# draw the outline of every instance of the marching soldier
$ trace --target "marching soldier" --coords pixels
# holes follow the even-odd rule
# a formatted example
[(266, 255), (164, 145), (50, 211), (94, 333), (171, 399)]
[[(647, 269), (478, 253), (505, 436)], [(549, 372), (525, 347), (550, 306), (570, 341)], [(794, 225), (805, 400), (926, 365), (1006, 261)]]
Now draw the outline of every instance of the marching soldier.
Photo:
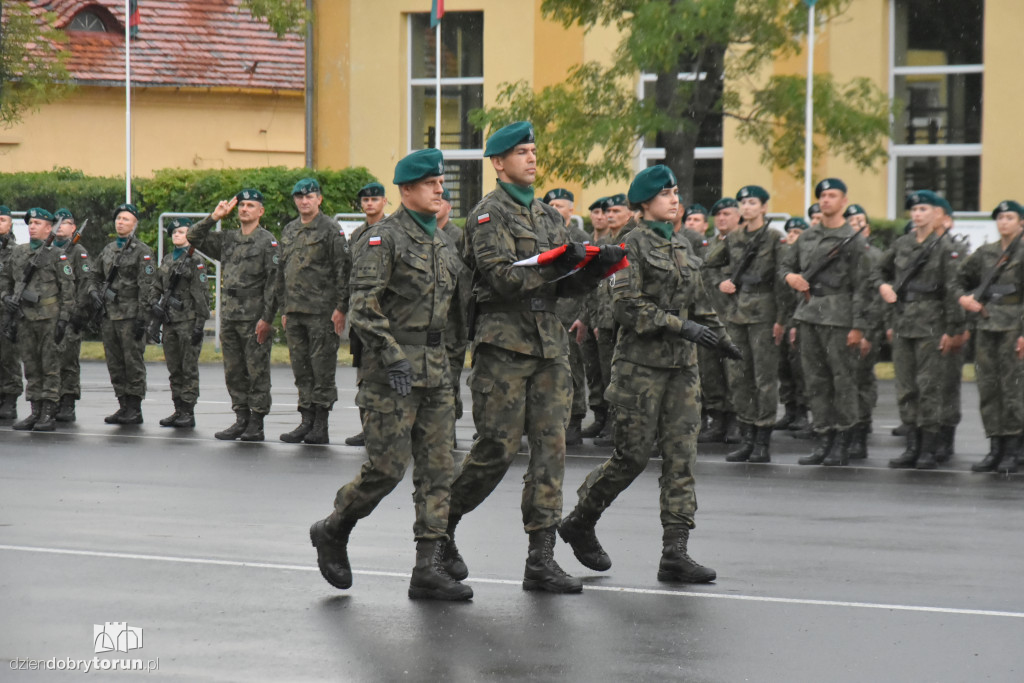
[[(454, 397), (454, 421), (461, 420), (464, 414), (464, 407), (461, 394), (461, 377), (465, 366), (466, 356), (469, 347), (468, 330), (468, 317), (470, 304), (472, 297), (472, 285), (469, 279), (469, 273), (462, 261), (465, 243), (464, 231), (451, 220), (451, 213), (453, 209), (452, 198), (448, 188), (443, 188), (441, 209), (437, 214), (438, 230), (451, 249), (459, 267), (456, 299), (452, 302), (453, 314), (453, 321), (458, 321), (462, 333), (447, 335), (446, 346), (449, 359), (451, 379)], [(452, 448), (457, 448), (453, 421)]]
[(277, 273), (277, 295), (281, 308), (295, 381), (299, 396), (298, 409), (302, 421), (295, 429), (280, 436), (281, 440), (290, 443), (325, 444), (329, 442), (328, 417), (337, 397), (336, 377), (337, 353), (348, 307), (351, 260), (348, 245), (343, 231), (335, 221), (321, 212), (322, 194), (318, 181), (309, 177), (296, 182), (291, 194), (300, 215), (282, 229), (279, 269)]
[(105, 418), (107, 424), (141, 424), (143, 420), (141, 404), (146, 392), (146, 369), (144, 358), (148, 315), (152, 304), (152, 290), (156, 269), (151, 249), (134, 236), (138, 223), (138, 208), (133, 204), (127, 203), (116, 207), (114, 214), (116, 240), (105, 246), (93, 268), (96, 293), (93, 297), (94, 310), (103, 315), (101, 329), (106, 362), (111, 383), (119, 403), (119, 410)]
[[(0, 333), (0, 420), (17, 420), (17, 400), (23, 390), (22, 370), (17, 351), (17, 344), (8, 340)], [(17, 243), (13, 229), (13, 221), (9, 207), (0, 205), (0, 278), (8, 266), (11, 255)]]
[(413, 599), (471, 600), (473, 589), (450, 577), (442, 565), (454, 464), (449, 442), (454, 423), (452, 388), (444, 338), (457, 330), (447, 329), (460, 266), (450, 246), (437, 229), (436, 214), (442, 206), (443, 160), (440, 150), (428, 149), (411, 153), (396, 165), (394, 183), (400, 187), (402, 207), (368, 232), (353, 267), (350, 321), (365, 341), (361, 380), (356, 402), (363, 408), (368, 458), (356, 478), (338, 491), (332, 514), (312, 525), (309, 534), (318, 554), (318, 564), (325, 579), (337, 588), (348, 589), (353, 582), (347, 554), (348, 538), (357, 521), (368, 516), (382, 499), (400, 483), (411, 460), (414, 470), (416, 562), (408, 593)]
[[(787, 430), (795, 432), (802, 432), (808, 429), (806, 392), (798, 347), (795, 342), (795, 324), (793, 316), (799, 303), (803, 298), (797, 291), (790, 291), (781, 303), (785, 329), (780, 345), (779, 360), (779, 402), (785, 406), (785, 413), (774, 426), (774, 430)], [(793, 217), (786, 221), (784, 228), (786, 235), (786, 243), (784, 250), (789, 251), (809, 225), (803, 218)]]
[(17, 343), (26, 381), (25, 394), (31, 405), (31, 413), (12, 427), (16, 430), (53, 431), (56, 427), (57, 401), (60, 395), (60, 367), (58, 345), (64, 337), (75, 302), (73, 269), (66, 255), (57, 250), (52, 250), (54, 216), (43, 208), (32, 208), (27, 213), (30, 243), (15, 246), (9, 260), (0, 276), (0, 284), (5, 312), (3, 333), (8, 341)]
[(160, 421), (161, 426), (179, 428), (195, 427), (194, 409), (199, 395), (199, 356), (204, 337), (204, 323), (210, 318), (209, 289), (203, 258), (190, 250), (187, 235), (192, 222), (184, 218), (174, 218), (170, 223), (169, 229), (174, 249), (160, 266), (154, 285), (151, 330), (158, 330), (162, 323), (162, 342), (175, 412)]
[[(277, 240), (259, 223), (264, 213), (264, 199), (260, 190), (248, 188), (239, 191), (233, 199), (220, 202), (211, 214), (190, 226), (186, 235), (187, 241), (209, 256), (220, 261), (222, 270), (220, 320), (220, 337), (224, 366), (225, 381), (236, 417), (235, 424), (214, 434), (220, 440), (264, 441), (264, 420), (271, 407), (270, 357), (274, 333), (273, 324), (277, 309), (276, 288), (279, 256)], [(239, 229), (212, 231), (217, 222), (227, 217), (237, 206)]]
[(75, 403), (81, 398), (80, 369), (81, 331), (91, 305), (94, 286), (88, 254), (81, 244), (72, 242), (77, 228), (74, 217), (68, 209), (59, 209), (55, 214), (57, 236), (52, 246), (67, 256), (66, 262), (71, 266), (75, 285), (75, 306), (70, 318), (70, 323), (62, 341), (58, 346), (58, 352), (60, 359), (60, 399), (56, 418), (57, 422), (72, 422), (76, 420)]

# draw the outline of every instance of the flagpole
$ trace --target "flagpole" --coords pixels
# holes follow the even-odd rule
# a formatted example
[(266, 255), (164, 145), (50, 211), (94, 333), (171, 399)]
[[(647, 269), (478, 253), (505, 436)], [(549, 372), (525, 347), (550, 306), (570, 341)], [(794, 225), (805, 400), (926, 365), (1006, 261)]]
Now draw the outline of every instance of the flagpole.
[(809, 9), (808, 24), (808, 36), (807, 41), (808, 59), (805, 109), (805, 172), (804, 211), (811, 205), (811, 191), (813, 180), (813, 83), (815, 37), (815, 4), (817, 0), (804, 0)]
[(125, 188), (126, 196), (125, 202), (130, 204), (132, 200), (131, 191), (131, 100), (130, 85), (131, 81), (130, 60), (130, 25), (131, 21), (130, 6), (130, 0), (125, 0), (125, 89), (126, 111), (125, 145), (126, 155), (126, 184)]
[(441, 150), (441, 143), (440, 139), (441, 133), (441, 23), (439, 20), (436, 26), (435, 53), (435, 148)]

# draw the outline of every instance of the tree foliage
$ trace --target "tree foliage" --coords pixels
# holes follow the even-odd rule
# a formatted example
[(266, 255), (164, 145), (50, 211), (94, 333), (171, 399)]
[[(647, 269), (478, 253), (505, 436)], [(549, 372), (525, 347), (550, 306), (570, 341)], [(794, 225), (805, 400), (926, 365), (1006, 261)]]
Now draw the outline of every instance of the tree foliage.
[(43, 11), (37, 15), (29, 3), (0, 0), (0, 127), (10, 127), (21, 121), (24, 113), (37, 109), (41, 105), (64, 96), (70, 87), (67, 66), (68, 54), (62, 48), (67, 39), (63, 32), (53, 28), (55, 14)]
[(241, 5), (249, 10), (255, 18), (266, 20), (271, 29), (280, 37), (290, 33), (297, 33), (304, 29), (306, 22), (312, 18), (307, 10), (305, 0), (242, 0)]

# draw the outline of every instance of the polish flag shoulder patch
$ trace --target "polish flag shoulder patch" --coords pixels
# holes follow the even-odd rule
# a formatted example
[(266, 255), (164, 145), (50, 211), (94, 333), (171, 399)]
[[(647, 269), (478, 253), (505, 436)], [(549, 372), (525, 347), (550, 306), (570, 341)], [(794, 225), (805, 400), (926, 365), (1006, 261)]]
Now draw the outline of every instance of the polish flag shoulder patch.
[(368, 243), (369, 246), (379, 246), (382, 240), (380, 236), (373, 236), (369, 238)]
[(67, 255), (65, 254), (60, 254), (59, 259), (62, 261), (66, 261), (67, 259)]
[(89, 258), (88, 257), (88, 254), (85, 252), (81, 252), (80, 254), (80, 258), (85, 259)]
[(272, 240), (270, 244), (271, 244), (272, 247), (276, 247), (278, 246), (278, 242), (276, 240)]
[(200, 263), (201, 264), (197, 264), (197, 269), (199, 270), (203, 270), (204, 268), (204, 264)]
[(151, 256), (149, 255), (143, 255), (143, 260), (145, 261), (149, 261), (151, 260)]
[(477, 216), (477, 223), (480, 224), (488, 223), (490, 221), (490, 217), (489, 213), (485, 213)]

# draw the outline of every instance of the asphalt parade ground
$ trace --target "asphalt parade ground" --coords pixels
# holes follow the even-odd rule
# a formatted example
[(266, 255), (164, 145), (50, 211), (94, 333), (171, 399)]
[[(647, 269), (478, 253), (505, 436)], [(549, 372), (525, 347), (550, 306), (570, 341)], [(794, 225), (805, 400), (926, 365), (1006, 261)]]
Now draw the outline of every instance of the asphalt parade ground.
[[(660, 551), (657, 460), (617, 499), (596, 529), (614, 564), (605, 574), (586, 570), (560, 542), (555, 555), (565, 570), (585, 580), (582, 595), (537, 594), (520, 588), (527, 544), (520, 520), (523, 455), (492, 495), (460, 524), (458, 540), (475, 594), (472, 603), (451, 604), (409, 600), (406, 591), (414, 560), (411, 468), (404, 482), (353, 533), (349, 548), (355, 583), (347, 592), (333, 589), (319, 575), (307, 527), (330, 511), (336, 490), (357, 473), (364, 451), (341, 443), (358, 429), (354, 370), (338, 368), (339, 402), (331, 417), (331, 446), (284, 445), (276, 436), (298, 423), (290, 368), (273, 369), (274, 410), (266, 422), (268, 441), (258, 444), (216, 441), (212, 434), (233, 420), (220, 366), (203, 366), (196, 429), (175, 432), (156, 423), (172, 410), (164, 366), (151, 363), (144, 425), (125, 428), (102, 423), (116, 405), (103, 364), (85, 363), (77, 423), (50, 434), (0, 432), (0, 681), (52, 681), (91, 677), (114, 681), (142, 675), (113, 668), (142, 665), (151, 676), (180, 681), (1022, 681), (1024, 673), (1024, 476), (972, 475), (968, 467), (986, 452), (974, 384), (963, 384), (963, 423), (957, 433), (956, 456), (945, 469), (927, 472), (889, 470), (885, 462), (902, 450), (901, 440), (888, 435), (895, 419), (893, 385), (882, 381), (868, 461), (846, 468), (798, 467), (811, 444), (776, 432), (771, 465), (727, 465), (724, 446), (701, 448), (697, 473), (698, 525), (689, 542), (692, 557), (718, 571), (716, 583), (697, 586), (662, 584), (655, 579)], [(576, 486), (611, 452), (588, 445), (570, 450), (566, 463), (565, 510), (574, 504)], [(96, 634), (131, 635), (124, 649), (96, 653)], [(466, 387), (467, 414), (456, 427), (460, 448), (468, 447), (473, 430)]]

